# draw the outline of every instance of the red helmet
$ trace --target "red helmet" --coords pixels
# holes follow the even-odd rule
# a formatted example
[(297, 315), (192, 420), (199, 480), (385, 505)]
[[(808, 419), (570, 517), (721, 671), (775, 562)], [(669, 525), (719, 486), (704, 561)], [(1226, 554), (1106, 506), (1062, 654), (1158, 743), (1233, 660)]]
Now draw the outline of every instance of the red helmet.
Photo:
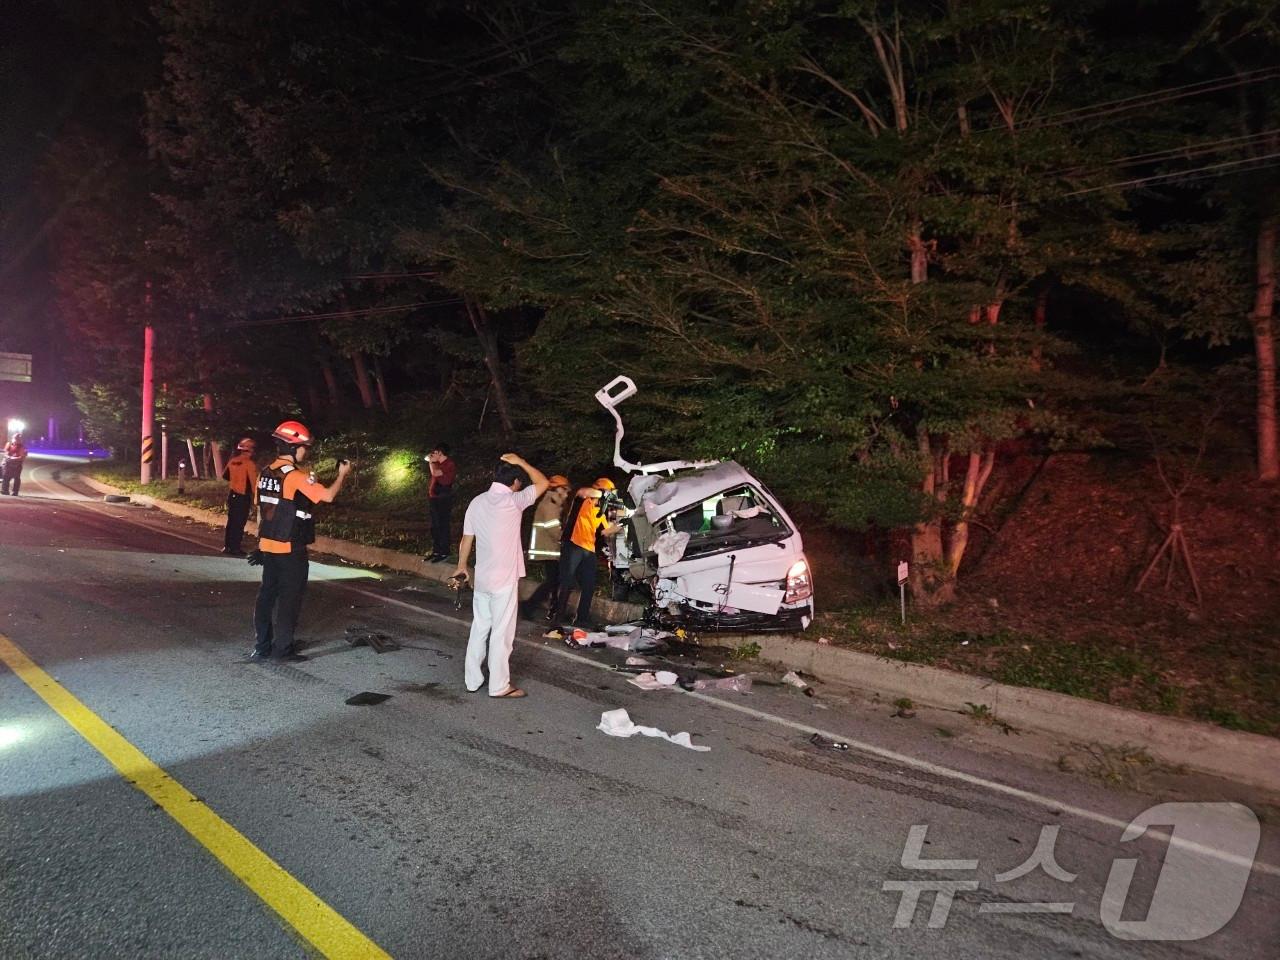
[(309, 446), (314, 442), (310, 430), (303, 424), (293, 420), (283, 422), (276, 428), (272, 435), (274, 438), (296, 446)]

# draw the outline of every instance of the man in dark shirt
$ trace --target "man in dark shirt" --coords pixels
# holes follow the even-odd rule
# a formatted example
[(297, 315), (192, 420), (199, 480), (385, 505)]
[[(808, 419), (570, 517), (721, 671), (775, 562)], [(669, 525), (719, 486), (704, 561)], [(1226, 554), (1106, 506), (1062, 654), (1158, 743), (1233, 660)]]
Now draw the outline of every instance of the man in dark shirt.
[(427, 460), (431, 474), (428, 496), (433, 546), (432, 553), (426, 558), (427, 562), (437, 563), (446, 561), (450, 553), (450, 522), (453, 499), (453, 489), (456, 476), (456, 465), (449, 455), (450, 449), (447, 443), (438, 443), (428, 455)]

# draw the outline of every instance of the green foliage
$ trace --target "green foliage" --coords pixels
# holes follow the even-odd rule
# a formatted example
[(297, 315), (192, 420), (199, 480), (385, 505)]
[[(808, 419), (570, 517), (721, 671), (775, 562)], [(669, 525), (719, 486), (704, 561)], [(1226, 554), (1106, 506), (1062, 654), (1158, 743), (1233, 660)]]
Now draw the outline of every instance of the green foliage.
[(140, 397), (135, 393), (106, 384), (88, 383), (70, 386), (73, 396), (83, 418), (86, 437), (122, 458), (138, 448), (140, 441)]

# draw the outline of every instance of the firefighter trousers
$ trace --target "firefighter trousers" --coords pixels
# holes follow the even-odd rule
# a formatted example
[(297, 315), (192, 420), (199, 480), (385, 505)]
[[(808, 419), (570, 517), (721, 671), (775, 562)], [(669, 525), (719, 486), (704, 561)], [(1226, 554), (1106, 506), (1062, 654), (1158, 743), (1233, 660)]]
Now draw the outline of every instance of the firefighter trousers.
[(227, 517), (224, 541), (225, 550), (229, 553), (238, 554), (243, 552), (243, 543), (244, 529), (249, 516), (252, 504), (252, 497), (248, 494), (229, 492), (227, 502)]
[(255, 608), (254, 623), (256, 637), (255, 652), (262, 657), (282, 658), (296, 652), (294, 635), (300, 614), (309, 572), (308, 552), (304, 546), (288, 554), (263, 553), (263, 577)]
[(562, 547), (558, 568), (559, 576), (559, 591), (555, 611), (555, 622), (563, 622), (572, 590), (576, 585), (580, 592), (575, 625), (585, 627), (591, 623), (591, 605), (596, 583), (597, 565), (596, 554), (571, 542), (566, 542)]

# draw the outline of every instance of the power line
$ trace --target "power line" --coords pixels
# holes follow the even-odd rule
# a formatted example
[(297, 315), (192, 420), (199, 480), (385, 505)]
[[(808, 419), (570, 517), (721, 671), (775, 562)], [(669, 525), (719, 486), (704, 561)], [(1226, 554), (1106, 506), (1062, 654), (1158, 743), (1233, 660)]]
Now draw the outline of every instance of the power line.
[(346, 280), (372, 280), (414, 278), (431, 278), (439, 276), (439, 271), (421, 271), (417, 272), (390, 272), (353, 275), (342, 278)]
[(233, 321), (227, 324), (228, 327), (250, 327), (287, 324), (310, 321), (344, 319), (350, 319), (381, 314), (406, 311), (431, 306), (457, 304), (462, 302), (462, 298), (446, 298), (406, 304), (319, 313), (271, 318), (263, 320), (253, 320)]
[[(1213, 164), (1187, 170), (1163, 173), (1080, 189), (1061, 195), (1065, 197), (1078, 196), (1104, 190), (1140, 186), (1183, 179), (1194, 180), (1206, 178), (1189, 176), (1204, 172), (1238, 167), (1248, 164), (1261, 164), (1265, 160), (1280, 159), (1280, 151), (1270, 154)], [(1276, 164), (1264, 164), (1255, 169), (1263, 169)]]
[[(1227, 149), (1244, 149), (1260, 142), (1265, 144), (1271, 137), (1280, 136), (1280, 128), (1255, 133), (1184, 145), (1163, 150), (1117, 158), (1102, 162), (1099, 166), (1128, 166), (1144, 163), (1153, 163), (1174, 159), (1187, 159)], [(1078, 166), (1051, 171), (1050, 175), (1085, 172), (1090, 168)]]
[[(1084, 121), (1199, 95), (1231, 89), (1280, 77), (1280, 67), (1271, 67), (1158, 90), (1054, 113), (1028, 122), (1023, 129), (1034, 129)], [(1001, 125), (997, 124), (988, 129), (1002, 129)]]

